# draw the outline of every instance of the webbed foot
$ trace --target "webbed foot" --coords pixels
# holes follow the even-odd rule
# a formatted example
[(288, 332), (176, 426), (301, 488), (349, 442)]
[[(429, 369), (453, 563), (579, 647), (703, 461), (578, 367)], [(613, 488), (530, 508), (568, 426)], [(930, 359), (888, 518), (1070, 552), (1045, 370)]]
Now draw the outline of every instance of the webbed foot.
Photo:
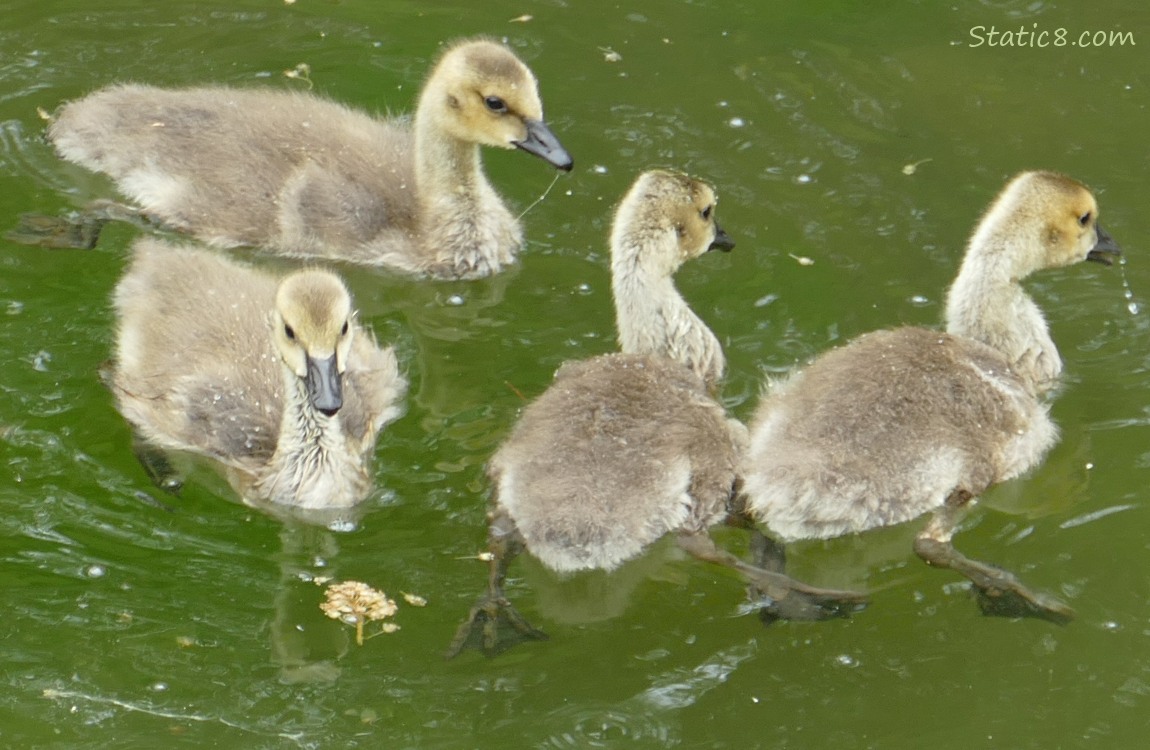
[(747, 575), (751, 582), (747, 592), (750, 600), (760, 606), (760, 617), (765, 624), (770, 624), (778, 620), (816, 621), (848, 617), (864, 609), (868, 603), (867, 595), (858, 592), (815, 588), (778, 573), (763, 571), (765, 575), (756, 580), (756, 576)]
[(915, 552), (929, 564), (953, 569), (968, 578), (973, 584), (979, 606), (984, 615), (1015, 618), (1022, 617), (1032, 617), (1045, 620), (1064, 626), (1075, 618), (1075, 612), (1070, 606), (1052, 595), (1034, 591), (1026, 586), (1012, 573), (992, 565), (967, 558), (956, 550), (949, 542), (927, 537), (919, 537), (915, 543)]
[[(458, 629), (445, 655), (449, 659), (454, 657), (470, 645), (480, 649), (488, 656), (493, 656), (525, 640), (547, 640), (548, 636), (530, 624), (501, 592), (490, 592), (480, 597), (470, 611), (468, 616)], [(503, 637), (509, 631), (515, 635), (509, 641)]]
[(17, 243), (51, 249), (79, 249), (92, 250), (96, 245), (106, 219), (87, 213), (74, 212), (64, 216), (54, 216), (30, 213), (19, 214), (17, 226), (5, 234), (5, 238)]
[(1040, 592), (1031, 591), (1011, 575), (1007, 574), (1012, 581), (1004, 585), (996, 584), (988, 588), (975, 587), (976, 596), (980, 609), (984, 615), (1015, 618), (1020, 617), (1032, 617), (1045, 620), (1060, 625), (1069, 624), (1076, 616), (1075, 611), (1068, 605), (1056, 597)]
[(740, 572), (749, 584), (748, 593), (752, 601), (761, 605), (761, 618), (768, 624), (779, 619), (802, 620), (822, 620), (848, 616), (864, 608), (868, 601), (866, 595), (856, 592), (832, 590), (813, 587), (791, 578), (780, 570), (786, 561), (783, 549), (755, 529), (752, 533), (752, 549), (757, 562), (779, 570), (748, 564), (726, 551), (718, 548), (707, 532), (685, 533), (678, 537), (680, 546), (697, 558), (729, 567)]

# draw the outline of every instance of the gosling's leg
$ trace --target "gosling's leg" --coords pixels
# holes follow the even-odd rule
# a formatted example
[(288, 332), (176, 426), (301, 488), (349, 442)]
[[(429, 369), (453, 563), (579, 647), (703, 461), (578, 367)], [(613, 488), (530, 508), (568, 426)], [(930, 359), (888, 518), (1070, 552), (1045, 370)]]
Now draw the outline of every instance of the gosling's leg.
[(172, 464), (166, 451), (151, 443), (133, 431), (133, 451), (137, 459), (156, 487), (172, 495), (178, 496), (183, 486), (183, 478)]
[(848, 616), (866, 606), (866, 595), (856, 592), (832, 590), (815, 588), (795, 580), (782, 573), (749, 564), (730, 553), (717, 547), (708, 533), (702, 532), (685, 532), (679, 535), (678, 542), (688, 552), (699, 559), (735, 569), (750, 583), (754, 591), (764, 598), (764, 611), (769, 612), (772, 618), (798, 620), (819, 620)]
[(784, 573), (786, 566), (786, 550), (784, 545), (762, 533), (758, 528), (752, 528), (750, 534), (750, 549), (754, 563), (757, 567), (777, 573)]
[[(745, 508), (740, 506), (733, 510), (726, 520), (727, 525), (747, 530), (750, 535), (750, 551), (754, 566), (773, 573), (784, 574), (786, 567), (786, 546), (762, 533), (757, 524), (747, 514)], [(759, 611), (760, 618), (765, 625), (770, 625), (781, 619), (776, 607), (764, 606)], [(769, 601), (769, 596), (752, 584), (748, 586), (748, 596), (753, 601)]]
[(756, 567), (780, 574), (785, 572), (786, 558), (785, 546), (762, 533), (758, 525), (750, 516), (745, 506), (745, 499), (739, 495), (736, 500), (728, 509), (728, 514), (724, 521), (725, 525), (746, 530), (750, 533), (750, 549), (753, 561)]
[[(784, 574), (786, 567), (786, 550), (783, 544), (762, 533), (757, 526), (752, 526), (750, 530), (750, 551), (755, 566), (775, 573)], [(770, 607), (765, 606), (759, 610), (759, 616), (764, 625), (771, 625), (782, 618)], [(767, 595), (752, 585), (748, 587), (748, 596), (754, 601), (763, 601), (768, 599)]]
[(972, 505), (972, 494), (963, 490), (955, 490), (915, 540), (915, 551), (928, 565), (949, 568), (972, 580), (982, 612), (987, 615), (1011, 617), (1035, 617), (1048, 620), (1057, 624), (1066, 624), (1076, 616), (1073, 609), (1057, 598), (1047, 594), (1033, 591), (1020, 582), (1012, 573), (989, 564), (967, 558), (953, 547), (952, 538), (959, 522)]
[(545, 640), (549, 637), (542, 631), (535, 628), (520, 614), (506, 597), (503, 590), (508, 565), (523, 549), (523, 541), (512, 520), (497, 510), (490, 520), (488, 552), (490, 556), (487, 591), (474, 604), (467, 617), (458, 628), (446, 653), (446, 658), (452, 658), (470, 645), (480, 648), (486, 655), (493, 656), (515, 643), (500, 644), (500, 631), (509, 628), (517, 634), (520, 640)]

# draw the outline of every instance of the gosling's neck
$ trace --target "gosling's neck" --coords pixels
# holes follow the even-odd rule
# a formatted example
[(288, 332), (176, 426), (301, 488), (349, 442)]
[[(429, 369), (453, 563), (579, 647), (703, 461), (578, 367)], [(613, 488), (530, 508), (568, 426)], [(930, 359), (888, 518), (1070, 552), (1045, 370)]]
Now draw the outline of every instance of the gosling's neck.
[(626, 353), (659, 355), (675, 359), (699, 375), (709, 387), (714, 388), (722, 378), (725, 362), (719, 342), (703, 321), (690, 309), (673, 284), (672, 275), (678, 264), (665, 262), (660, 259), (677, 257), (676, 241), (674, 235), (654, 236), (631, 235), (613, 238), (612, 284), (620, 348)]
[(433, 275), (457, 278), (474, 278), (489, 275), (512, 263), (522, 242), (520, 227), (488, 181), (482, 168), (479, 145), (452, 137), (444, 129), (433, 112), (448, 95), (434, 86), (429, 86), (421, 99), (414, 121), (414, 174), (419, 200), (421, 250), (426, 260), (426, 271)]
[(1056, 385), (1062, 366), (1060, 356), (1050, 336), (1047, 324), (1039, 307), (1026, 293), (1020, 283), (1032, 270), (1021, 266), (1019, 261), (1032, 256), (1014, 243), (1020, 241), (990, 230), (980, 230), (972, 239), (959, 273), (948, 294), (946, 318), (948, 333), (977, 340), (1001, 352), (1037, 394)]
[(273, 501), (303, 508), (334, 508), (354, 505), (366, 494), (369, 481), (362, 456), (351, 448), (343, 434), (339, 413), (329, 417), (315, 409), (308, 394), (305, 382), (285, 366), (283, 411), (277, 445), (267, 472), (257, 485), (257, 490)]

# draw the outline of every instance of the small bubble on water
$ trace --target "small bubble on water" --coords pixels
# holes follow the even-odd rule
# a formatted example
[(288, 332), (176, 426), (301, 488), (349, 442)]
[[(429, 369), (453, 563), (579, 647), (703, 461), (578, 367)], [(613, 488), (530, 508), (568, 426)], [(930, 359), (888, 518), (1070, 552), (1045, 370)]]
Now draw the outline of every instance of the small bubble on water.
[(169, 688), (168, 684), (161, 681), (159, 681), (152, 684), (149, 689), (154, 692), (166, 692)]
[(52, 360), (52, 353), (42, 350), (33, 355), (33, 368), (38, 371), (43, 372), (48, 372), (48, 365)]
[(746, 121), (741, 117), (733, 117), (728, 121), (728, 125), (733, 128), (741, 128), (746, 125)]
[(857, 667), (859, 664), (858, 660), (847, 654), (841, 654), (835, 657), (835, 663), (840, 666), (851, 668)]
[(794, 179), (794, 182), (798, 184), (808, 184), (813, 182), (813, 177), (808, 174), (805, 173), (797, 175)]
[(87, 567), (84, 572), (84, 575), (90, 578), (101, 578), (106, 574), (106, 570), (103, 565), (94, 564)]
[(446, 304), (450, 306), (461, 306), (465, 304), (465, 299), (460, 295), (457, 294), (449, 296), (446, 300)]
[(604, 165), (597, 164), (592, 167), (592, 171), (597, 174), (608, 174), (608, 168)]
[(1102, 624), (1102, 628), (1107, 631), (1114, 632), (1118, 631), (1122, 629), (1120, 623), (1113, 621), (1107, 621)]
[(925, 296), (921, 295), (914, 295), (909, 298), (910, 303), (916, 306), (925, 306), (930, 304), (930, 299)]

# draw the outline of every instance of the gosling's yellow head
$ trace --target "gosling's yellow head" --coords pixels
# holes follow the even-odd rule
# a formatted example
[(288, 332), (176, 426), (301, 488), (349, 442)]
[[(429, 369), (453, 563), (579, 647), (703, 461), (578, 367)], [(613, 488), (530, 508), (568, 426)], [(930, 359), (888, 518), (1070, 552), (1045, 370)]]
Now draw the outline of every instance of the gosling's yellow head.
[(653, 170), (641, 174), (621, 202), (616, 214), (612, 235), (612, 247), (617, 251), (638, 247), (669, 247), (668, 243), (651, 241), (669, 237), (674, 238), (675, 256), (665, 259), (671, 272), (688, 259), (697, 257), (711, 249), (731, 250), (735, 243), (715, 220), (716, 195), (712, 185), (684, 174), (665, 170)]
[(1019, 276), (1041, 269), (1065, 266), (1087, 260), (1111, 264), (1113, 257), (1120, 254), (1120, 248), (1098, 223), (1099, 207), (1091, 191), (1081, 183), (1062, 174), (1045, 171), (1022, 172), (1010, 181), (991, 207), (983, 222), (984, 230), (998, 238), (1002, 246), (1013, 248), (1018, 255)]
[(569, 170), (574, 166), (571, 157), (544, 123), (543, 110), (536, 79), (528, 67), (506, 46), (490, 40), (477, 39), (462, 41), (448, 48), (430, 74), (419, 108), (430, 112), (443, 132), (460, 141), (508, 149), (518, 148), (538, 156), (560, 169)]
[(284, 362), (294, 374), (305, 382), (311, 403), (319, 411), (329, 416), (334, 415), (342, 406), (341, 374), (345, 371), (353, 334), (351, 299), (348, 291), (339, 277), (330, 272), (317, 269), (305, 269), (286, 276), (279, 285), (276, 296), (274, 340)]

